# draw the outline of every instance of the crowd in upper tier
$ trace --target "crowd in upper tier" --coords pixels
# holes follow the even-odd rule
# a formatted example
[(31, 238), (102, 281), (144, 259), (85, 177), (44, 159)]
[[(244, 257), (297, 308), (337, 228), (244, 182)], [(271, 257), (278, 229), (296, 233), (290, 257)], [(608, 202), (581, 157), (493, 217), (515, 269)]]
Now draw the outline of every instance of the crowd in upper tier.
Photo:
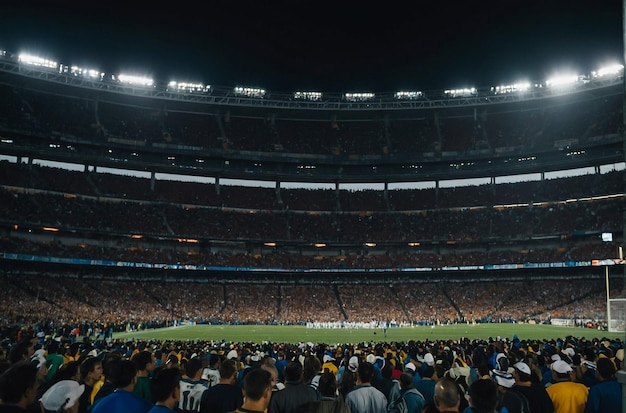
[[(145, 236), (178, 237), (230, 241), (292, 241), (310, 243), (351, 243), (358, 246), (357, 250), (325, 255), (279, 250), (270, 251), (207, 249), (197, 245), (185, 246), (164, 243), (148, 244), (123, 236), (111, 242), (56, 241), (16, 238), (6, 233), (0, 239), (3, 251), (38, 255), (120, 261), (251, 267), (319, 268), (446, 267), (452, 266), (536, 262), (585, 261), (616, 256), (617, 246), (611, 242), (601, 242), (599, 234), (603, 232), (621, 232), (623, 224), (621, 213), (624, 202), (621, 171), (542, 181), (453, 188), (377, 191), (365, 192), (252, 188), (239, 186), (229, 187), (203, 183), (186, 183), (158, 180), (152, 188), (149, 179), (0, 162), (0, 220), (9, 227), (52, 227), (67, 231), (102, 232), (110, 234), (141, 234)], [(393, 242), (397, 245), (378, 252), (362, 250), (365, 242)], [(511, 202), (524, 201), (522, 205), (496, 206), (496, 198)], [(420, 248), (397, 248), (411, 242), (421, 242)], [(543, 244), (532, 239), (553, 240)]]

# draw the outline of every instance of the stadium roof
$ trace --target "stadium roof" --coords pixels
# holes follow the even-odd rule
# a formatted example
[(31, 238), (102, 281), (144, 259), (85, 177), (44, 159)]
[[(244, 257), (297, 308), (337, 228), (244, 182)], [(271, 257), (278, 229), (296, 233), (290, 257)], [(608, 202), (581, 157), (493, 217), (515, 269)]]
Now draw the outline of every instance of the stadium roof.
[(543, 78), (566, 66), (583, 71), (623, 58), (622, 1), (606, 0), (594, 3), (581, 0), (523, 0), (470, 2), (459, 0), (449, 1), (391, 2), (376, 4), (348, 1), (291, 2), (280, 0), (265, 2), (236, 0), (211, 2), (205, 7), (196, 2), (178, 2), (174, 5), (129, 8), (128, 4), (98, 3), (42, 2), (38, 5), (10, 2), (0, 16), (0, 48), (18, 52), (51, 53), (54, 60), (110, 71), (132, 70), (163, 78), (175, 75), (215, 85), (241, 85), (286, 91), (303, 90), (344, 91), (348, 90), (377, 91), (471, 87), (487, 84), (516, 82), (520, 77)]

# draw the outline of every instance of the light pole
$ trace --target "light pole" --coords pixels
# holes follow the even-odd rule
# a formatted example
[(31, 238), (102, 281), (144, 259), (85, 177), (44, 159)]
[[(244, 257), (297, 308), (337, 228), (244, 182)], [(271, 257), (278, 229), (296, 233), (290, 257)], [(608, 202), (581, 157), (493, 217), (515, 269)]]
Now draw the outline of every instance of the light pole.
[[(622, 413), (626, 413), (626, 370), (623, 364), (622, 367), (617, 373), (617, 378), (622, 387)], [(626, 37), (626, 0), (623, 0), (622, 9), (622, 44), (624, 56), (624, 61), (626, 61), (626, 43), (624, 40)], [(623, 109), (622, 120), (623, 126), (626, 126), (626, 88), (623, 92), (622, 103)], [(626, 298), (626, 265), (622, 264), (623, 268), (623, 276), (624, 284), (622, 288), (622, 296)], [(626, 209), (622, 211), (623, 217), (622, 246), (624, 244), (624, 239), (626, 232)], [(626, 142), (624, 128), (622, 128), (622, 138), (625, 156), (625, 162), (626, 160)], [(623, 176), (625, 193), (626, 191), (626, 172)]]

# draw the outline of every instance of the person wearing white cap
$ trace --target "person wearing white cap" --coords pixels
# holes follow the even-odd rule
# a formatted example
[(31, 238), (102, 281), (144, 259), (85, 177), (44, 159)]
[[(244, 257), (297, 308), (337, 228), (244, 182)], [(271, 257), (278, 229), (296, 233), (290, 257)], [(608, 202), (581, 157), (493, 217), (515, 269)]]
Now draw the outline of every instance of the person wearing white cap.
[(239, 355), (236, 349), (233, 349), (229, 351), (226, 357), (228, 359), (233, 359), (238, 360)]
[(410, 362), (408, 362), (404, 367), (406, 373), (413, 375), (416, 373), (416, 367), (414, 363)]
[(422, 361), (416, 360), (416, 362), (419, 366), (411, 362), (406, 363), (404, 367), (404, 372), (409, 374), (413, 377), (413, 381), (414, 387), (419, 388), (420, 384), (419, 383), (422, 379), (421, 371), (422, 367), (426, 365), (422, 357)]
[(589, 389), (583, 384), (574, 381), (575, 374), (571, 366), (565, 360), (558, 360), (553, 362), (551, 366), (553, 377), (553, 383), (546, 389), (553, 403), (555, 409), (555, 413), (584, 413), (585, 407), (587, 401)]
[(353, 356), (349, 358), (347, 366), (341, 366), (344, 367), (343, 372), (339, 371), (338, 380), (340, 386), (339, 389), (340, 394), (344, 396), (356, 385), (357, 373), (360, 362), (359, 358), (357, 356)]
[(333, 373), (336, 377), (338, 372), (338, 368), (335, 362), (335, 358), (331, 356), (333, 355), (328, 354), (324, 354), (323, 358), (322, 371), (323, 372), (328, 371), (332, 373)]
[(519, 361), (513, 365), (514, 370), (513, 375), (515, 380), (515, 384), (512, 389), (524, 395), (528, 401), (530, 409), (530, 413), (554, 413), (554, 405), (544, 386), (540, 382), (532, 380), (532, 374), (531, 367), (523, 361)]
[(40, 402), (45, 412), (61, 413), (63, 412), (74, 413), (78, 412), (80, 403), (79, 400), (85, 389), (84, 384), (80, 384), (73, 380), (62, 380), (52, 386), (44, 393), (40, 399)]
[(425, 364), (429, 366), (434, 366), (434, 357), (432, 353), (428, 352), (424, 355), (423, 360), (423, 364)]
[(357, 372), (360, 361), (358, 356), (351, 356), (348, 362), (348, 371), (355, 373)]
[(530, 407), (526, 396), (514, 390), (511, 390), (515, 383), (515, 379), (513, 375), (507, 372), (495, 369), (490, 371), (491, 378), (498, 384), (498, 412), (505, 406), (508, 413), (526, 413), (530, 412)]

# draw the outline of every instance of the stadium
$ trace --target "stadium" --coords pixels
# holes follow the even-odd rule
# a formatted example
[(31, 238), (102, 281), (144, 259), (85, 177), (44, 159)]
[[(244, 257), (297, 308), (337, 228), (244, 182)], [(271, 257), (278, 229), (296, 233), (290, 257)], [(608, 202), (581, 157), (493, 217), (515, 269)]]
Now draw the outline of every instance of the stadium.
[(1, 51), (0, 62), (0, 162), (2, 302), (0, 312), (6, 332), (33, 325), (51, 335), (101, 335), (191, 324), (219, 326), (298, 326), (313, 329), (373, 329), (401, 327), (491, 324), (522, 324), (582, 327), (581, 336), (624, 331), (622, 238), (624, 222), (623, 65), (607, 67), (585, 74), (528, 83), (427, 91), (402, 90), (383, 93), (298, 91), (278, 92), (252, 87), (223, 87), (190, 82), (171, 82), (120, 73), (107, 73), (35, 56)]

